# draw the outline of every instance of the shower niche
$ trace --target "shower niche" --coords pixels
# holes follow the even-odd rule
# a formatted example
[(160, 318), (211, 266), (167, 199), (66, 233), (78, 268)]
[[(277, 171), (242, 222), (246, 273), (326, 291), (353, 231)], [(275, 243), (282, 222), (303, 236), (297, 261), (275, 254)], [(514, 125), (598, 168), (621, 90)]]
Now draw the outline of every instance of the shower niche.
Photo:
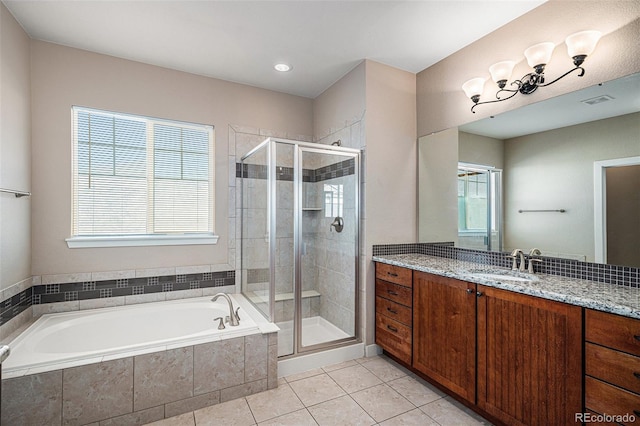
[(244, 156), (241, 161), (241, 272), (242, 292), (268, 319), (276, 323), (281, 330), (278, 334), (278, 351), (281, 358), (351, 343), (358, 340), (358, 288), (360, 152), (353, 149), (280, 139), (269, 138)]

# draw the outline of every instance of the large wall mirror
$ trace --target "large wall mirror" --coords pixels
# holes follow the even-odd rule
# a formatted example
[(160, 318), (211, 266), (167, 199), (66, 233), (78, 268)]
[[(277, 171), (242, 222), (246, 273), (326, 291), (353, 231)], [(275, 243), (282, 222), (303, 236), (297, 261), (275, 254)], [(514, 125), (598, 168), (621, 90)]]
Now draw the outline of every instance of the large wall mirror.
[(452, 242), (459, 247), (500, 251), (539, 248), (543, 255), (593, 262), (640, 267), (640, 74), (634, 74), (452, 129), (421, 137), (419, 141), (419, 242)]

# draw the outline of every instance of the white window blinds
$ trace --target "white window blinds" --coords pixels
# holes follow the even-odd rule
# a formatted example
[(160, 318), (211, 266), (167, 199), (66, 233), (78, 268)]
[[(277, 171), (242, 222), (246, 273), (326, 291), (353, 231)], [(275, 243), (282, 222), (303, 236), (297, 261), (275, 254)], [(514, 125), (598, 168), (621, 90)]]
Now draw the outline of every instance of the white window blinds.
[(73, 236), (174, 234), (197, 233), (213, 233), (214, 211), (213, 146), (213, 127), (74, 107), (73, 112)]

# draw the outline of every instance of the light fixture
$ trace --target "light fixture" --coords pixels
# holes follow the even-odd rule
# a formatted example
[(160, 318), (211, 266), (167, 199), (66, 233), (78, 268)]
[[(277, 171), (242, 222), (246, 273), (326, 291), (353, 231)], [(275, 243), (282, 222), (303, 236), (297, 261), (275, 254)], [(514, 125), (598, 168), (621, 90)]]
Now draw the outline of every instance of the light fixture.
[(291, 70), (291, 66), (285, 63), (278, 63), (274, 65), (274, 69), (280, 72), (287, 72)]
[[(540, 43), (530, 47), (524, 51), (528, 65), (533, 68), (533, 72), (528, 73), (520, 79), (516, 79), (510, 83), (511, 88), (505, 88), (515, 65), (515, 61), (504, 61), (496, 63), (489, 68), (492, 79), (498, 86), (495, 100), (480, 102), (480, 97), (483, 91), (485, 78), (474, 78), (464, 83), (462, 87), (465, 93), (475, 104), (470, 108), (473, 113), (476, 106), (483, 104), (499, 102), (512, 98), (518, 93), (525, 94), (530, 94), (536, 91), (538, 87), (548, 86), (563, 78), (574, 71), (579, 70), (579, 77), (584, 76), (585, 70), (582, 66), (585, 60), (594, 50), (597, 43), (601, 36), (600, 31), (583, 31), (568, 36), (565, 41), (569, 55), (573, 60), (575, 67), (549, 83), (545, 83), (544, 71), (551, 58), (555, 45), (551, 42)], [(507, 97), (501, 97), (507, 93)]]

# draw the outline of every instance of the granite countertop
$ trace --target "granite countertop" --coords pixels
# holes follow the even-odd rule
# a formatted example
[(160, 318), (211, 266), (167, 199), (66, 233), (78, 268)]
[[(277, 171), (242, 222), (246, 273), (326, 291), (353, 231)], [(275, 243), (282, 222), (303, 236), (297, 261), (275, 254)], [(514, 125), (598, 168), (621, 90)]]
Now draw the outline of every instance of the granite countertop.
[[(532, 274), (513, 272), (509, 269), (489, 265), (419, 254), (373, 256), (374, 261), (453, 278), (484, 285), (571, 304), (593, 309), (640, 319), (640, 288), (631, 287), (546, 274)], [(530, 281), (515, 281), (507, 275), (489, 278), (477, 276), (473, 273), (486, 273), (509, 274), (533, 279)]]

